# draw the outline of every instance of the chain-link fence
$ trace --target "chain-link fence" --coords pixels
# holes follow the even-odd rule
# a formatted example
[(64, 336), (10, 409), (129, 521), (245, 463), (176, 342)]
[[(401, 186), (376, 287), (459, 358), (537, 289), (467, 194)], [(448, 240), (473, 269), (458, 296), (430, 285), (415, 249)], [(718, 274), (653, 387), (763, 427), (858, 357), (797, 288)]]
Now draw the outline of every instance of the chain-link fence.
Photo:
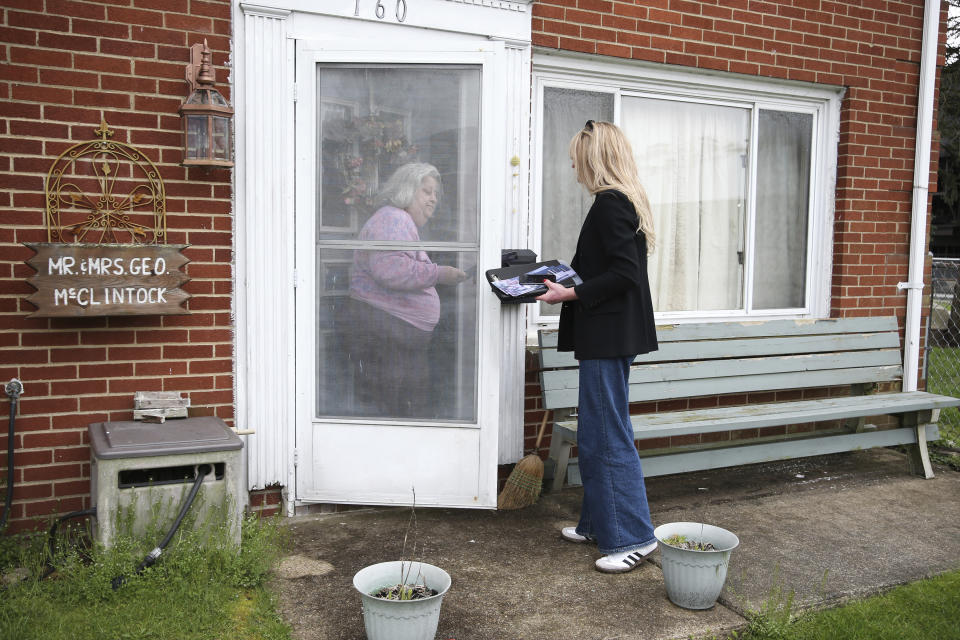
[[(932, 283), (930, 301), (930, 311), (927, 321), (926, 355), (925, 359), (927, 390), (933, 393), (960, 397), (960, 258), (933, 258), (932, 263)], [(942, 410), (940, 420), (941, 440), (949, 447), (960, 447), (960, 411), (956, 407)]]

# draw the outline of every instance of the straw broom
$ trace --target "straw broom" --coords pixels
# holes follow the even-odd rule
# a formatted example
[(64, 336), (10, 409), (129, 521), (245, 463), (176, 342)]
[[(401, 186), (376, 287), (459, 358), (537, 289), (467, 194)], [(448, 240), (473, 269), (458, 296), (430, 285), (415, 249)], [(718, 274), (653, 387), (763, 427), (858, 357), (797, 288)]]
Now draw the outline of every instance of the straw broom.
[(541, 493), (544, 470), (543, 462), (537, 453), (545, 431), (550, 411), (545, 411), (540, 427), (533, 453), (522, 458), (517, 464), (507, 479), (503, 491), (498, 495), (497, 508), (501, 510), (512, 510), (522, 508), (534, 504)]

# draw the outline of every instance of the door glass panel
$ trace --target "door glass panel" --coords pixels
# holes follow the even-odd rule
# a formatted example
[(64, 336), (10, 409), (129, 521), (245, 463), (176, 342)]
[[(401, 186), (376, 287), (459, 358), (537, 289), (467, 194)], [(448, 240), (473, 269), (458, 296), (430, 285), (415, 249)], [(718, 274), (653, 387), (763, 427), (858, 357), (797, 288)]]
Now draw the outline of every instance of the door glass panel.
[(807, 227), (809, 207), (811, 143), (813, 118), (811, 114), (761, 110), (759, 116), (757, 177), (756, 252), (754, 274), (753, 307), (759, 309), (803, 307), (805, 303), (807, 240)]
[(640, 179), (646, 189), (653, 212), (657, 247), (649, 262), (650, 282), (656, 311), (730, 310), (743, 308), (743, 266), (750, 111), (745, 108), (650, 98), (624, 97), (622, 101), (622, 127), (630, 140), (637, 163)]
[[(478, 292), (475, 275), (479, 248), (479, 199), (480, 71), (478, 67), (410, 65), (318, 65), (319, 137), (316, 228), (317, 417), (475, 422), (477, 410)], [(429, 87), (429, 99), (412, 87)]]

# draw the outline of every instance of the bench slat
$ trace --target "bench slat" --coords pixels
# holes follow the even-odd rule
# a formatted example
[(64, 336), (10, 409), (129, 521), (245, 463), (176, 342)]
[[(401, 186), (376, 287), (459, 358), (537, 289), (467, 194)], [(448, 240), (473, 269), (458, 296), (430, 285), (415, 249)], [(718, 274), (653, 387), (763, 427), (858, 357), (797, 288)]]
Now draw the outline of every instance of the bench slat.
[[(823, 387), (889, 381), (899, 377), (899, 366), (884, 366), (819, 371), (782, 373), (754, 376), (657, 382), (631, 386), (629, 400), (633, 402), (714, 395), (812, 387)], [(578, 406), (578, 389), (562, 389), (543, 392), (544, 407), (551, 409)]]
[[(740, 376), (801, 371), (806, 371), (873, 366), (899, 366), (899, 350), (890, 349), (866, 352), (851, 352), (829, 353), (763, 358), (738, 359), (718, 361), (666, 363), (636, 365), (632, 367), (629, 380), (629, 384), (721, 377), (730, 377), (733, 372)], [(543, 390), (574, 389), (578, 387), (579, 373), (578, 369), (559, 369), (542, 372), (541, 381)]]
[[(733, 322), (694, 323), (684, 324), (665, 324), (657, 326), (658, 340), (662, 342), (727, 339), (742, 337), (776, 337), (794, 335), (821, 335), (833, 333), (861, 333), (899, 331), (894, 315), (856, 318), (780, 320)], [(557, 330), (540, 330), (539, 335), (541, 347), (555, 348), (557, 344)]]
[[(636, 363), (650, 362), (718, 359), (739, 357), (781, 355), (881, 349), (899, 349), (899, 336), (894, 333), (857, 334), (802, 336), (790, 336), (778, 338), (746, 338), (718, 341), (714, 340), (664, 343), (658, 351), (638, 356)], [(578, 367), (572, 352), (559, 352), (554, 349), (541, 349), (540, 356), (541, 365), (546, 368)]]
[[(839, 397), (779, 403), (770, 403), (635, 415), (631, 416), (636, 440), (682, 435), (795, 424), (878, 415), (888, 415), (960, 406), (960, 399), (917, 391), (913, 392)], [(563, 421), (556, 424), (564, 430), (561, 437), (575, 439), (577, 425), (575, 421)]]
[[(828, 454), (875, 447), (883, 447), (917, 443), (916, 431), (912, 427), (887, 430), (777, 441), (740, 447), (729, 447), (691, 452), (642, 457), (643, 476), (652, 477), (694, 471)], [(571, 485), (581, 484), (579, 471), (576, 458), (571, 458), (568, 473)], [(925, 435), (928, 441), (939, 439), (939, 429), (935, 426), (927, 427)]]

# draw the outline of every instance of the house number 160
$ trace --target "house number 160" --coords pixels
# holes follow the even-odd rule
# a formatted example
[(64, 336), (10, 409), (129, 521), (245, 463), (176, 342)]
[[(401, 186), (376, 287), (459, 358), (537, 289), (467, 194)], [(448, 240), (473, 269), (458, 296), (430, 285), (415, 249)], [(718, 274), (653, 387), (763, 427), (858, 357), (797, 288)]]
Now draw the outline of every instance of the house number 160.
[[(407, 5), (406, 0), (396, 0), (395, 13), (398, 22), (404, 22), (407, 14)], [(375, 14), (378, 19), (383, 19), (386, 13), (386, 9), (383, 3), (383, 0), (377, 0), (375, 7)], [(355, 5), (355, 17), (360, 15), (360, 0), (356, 0)]]

